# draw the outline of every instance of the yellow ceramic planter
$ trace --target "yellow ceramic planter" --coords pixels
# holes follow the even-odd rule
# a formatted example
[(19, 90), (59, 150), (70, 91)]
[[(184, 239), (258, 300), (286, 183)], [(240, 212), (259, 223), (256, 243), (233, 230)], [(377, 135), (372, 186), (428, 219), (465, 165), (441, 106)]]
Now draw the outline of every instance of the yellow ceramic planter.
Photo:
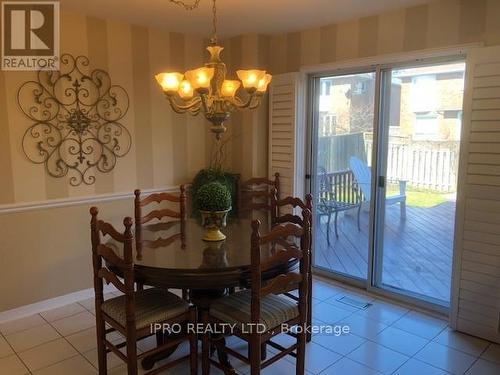
[(202, 218), (202, 223), (205, 229), (205, 233), (202, 239), (205, 241), (211, 241), (209, 242), (218, 241), (226, 240), (226, 236), (219, 230), (226, 226), (227, 219), (227, 215), (231, 208), (227, 210), (217, 211), (206, 211), (200, 210)]

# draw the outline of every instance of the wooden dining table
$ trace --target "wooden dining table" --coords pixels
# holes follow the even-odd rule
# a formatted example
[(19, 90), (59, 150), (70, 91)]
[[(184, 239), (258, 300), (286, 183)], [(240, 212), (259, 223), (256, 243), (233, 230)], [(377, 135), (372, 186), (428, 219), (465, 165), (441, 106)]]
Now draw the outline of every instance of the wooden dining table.
[[(139, 252), (135, 249), (134, 269), (136, 281), (148, 286), (152, 286), (165, 289), (189, 289), (190, 300), (199, 310), (208, 309), (213, 300), (227, 294), (229, 290), (238, 287), (249, 287), (251, 276), (251, 256), (250, 251), (251, 229), (251, 221), (257, 219), (261, 221), (261, 233), (264, 234), (270, 230), (270, 220), (265, 213), (241, 218), (230, 217), (226, 227), (221, 230), (226, 236), (226, 240), (215, 242), (209, 242), (202, 240), (204, 230), (198, 219), (190, 218), (184, 222), (185, 232), (185, 240), (176, 237), (169, 243), (159, 247), (149, 247), (143, 245)], [(181, 221), (166, 223), (159, 223), (142, 226), (142, 240), (154, 240), (158, 238), (168, 238), (174, 234), (179, 233)], [(288, 272), (297, 267), (297, 260), (284, 264), (277, 265), (262, 275), (263, 280), (273, 278), (281, 273)], [(145, 358), (142, 363), (144, 368), (151, 368), (156, 361), (163, 359), (171, 353), (165, 353), (149, 358)], [(275, 252), (273, 245), (261, 247), (261, 262)], [(122, 250), (111, 240), (106, 243), (120, 255)], [(219, 353), (219, 359), (227, 363), (227, 356), (223, 353)]]

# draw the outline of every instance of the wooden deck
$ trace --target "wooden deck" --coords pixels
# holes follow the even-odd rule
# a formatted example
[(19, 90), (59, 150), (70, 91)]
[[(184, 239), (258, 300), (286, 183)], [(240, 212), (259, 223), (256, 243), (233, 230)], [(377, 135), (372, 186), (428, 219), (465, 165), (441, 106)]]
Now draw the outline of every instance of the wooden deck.
[[(384, 234), (383, 275), (382, 283), (397, 288), (420, 294), (448, 302), (450, 292), (455, 203), (450, 201), (430, 208), (412, 207), (407, 207), (407, 220), (400, 220), (399, 205), (388, 206), (386, 210), (386, 224)], [(326, 238), (326, 217), (322, 218), (321, 223), (317, 226), (315, 242), (315, 264), (320, 267), (360, 278), (366, 278), (368, 253), (368, 212), (361, 212), (361, 231), (357, 228), (355, 212), (339, 215), (338, 229), (340, 237), (335, 237), (332, 219), (330, 238), (331, 242), (329, 247)]]

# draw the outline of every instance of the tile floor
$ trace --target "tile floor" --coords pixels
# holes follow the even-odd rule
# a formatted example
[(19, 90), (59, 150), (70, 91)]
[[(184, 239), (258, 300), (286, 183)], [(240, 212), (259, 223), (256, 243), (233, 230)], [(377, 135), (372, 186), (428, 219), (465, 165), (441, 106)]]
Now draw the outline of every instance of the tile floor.
[[(360, 375), (375, 374), (416, 375), (453, 374), (486, 375), (500, 374), (500, 346), (477, 338), (451, 331), (444, 320), (385, 301), (380, 300), (322, 279), (316, 279), (314, 283), (314, 322), (319, 325), (349, 325), (351, 333), (338, 336), (321, 333), (315, 334), (307, 349), (307, 373), (326, 375)], [(15, 321), (0, 324), (0, 374), (17, 375), (27, 374), (68, 375), (97, 374), (97, 361), (93, 300), (86, 300)], [(261, 373), (276, 375), (294, 373), (294, 359), (280, 360)], [(115, 355), (108, 355), (109, 375), (126, 374), (125, 366)], [(342, 296), (370, 302), (372, 306), (362, 310), (339, 301)], [(165, 374), (188, 374), (187, 362), (170, 370)], [(243, 343), (234, 338), (229, 341), (231, 346), (243, 352), (245, 348)], [(155, 343), (153, 338), (139, 344), (139, 351), (147, 350)], [(236, 360), (231, 360), (239, 372), (247, 373), (249, 368)], [(288, 336), (279, 336), (276, 341), (287, 344), (290, 340)], [(185, 344), (174, 356), (181, 355), (188, 350)], [(118, 342), (121, 338), (116, 335), (111, 339)], [(214, 368), (212, 374), (220, 374)]]

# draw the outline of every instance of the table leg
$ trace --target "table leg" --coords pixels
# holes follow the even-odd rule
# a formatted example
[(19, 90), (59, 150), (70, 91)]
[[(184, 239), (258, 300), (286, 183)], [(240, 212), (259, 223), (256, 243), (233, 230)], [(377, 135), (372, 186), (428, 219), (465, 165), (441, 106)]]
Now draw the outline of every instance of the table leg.
[(227, 353), (224, 349), (226, 345), (226, 341), (224, 336), (222, 335), (218, 335), (214, 337), (211, 339), (220, 341), (220, 343), (217, 347), (217, 357), (219, 362), (224, 368), (224, 373), (227, 374), (236, 374), (236, 371), (232, 365), (229, 360), (229, 357)]
[[(225, 288), (224, 290), (193, 290), (191, 294), (191, 301), (197, 306), (199, 313), (199, 321), (203, 321), (203, 316), (208, 315), (208, 311), (211, 303), (214, 299), (224, 296), (228, 292)], [(224, 349), (226, 345), (225, 337), (222, 335), (214, 335), (210, 338), (214, 341), (219, 341), (219, 345), (210, 344), (210, 357), (214, 355), (217, 351), (217, 358), (219, 362), (224, 368), (224, 374), (237, 374), (234, 368), (230, 363), (228, 354)]]

